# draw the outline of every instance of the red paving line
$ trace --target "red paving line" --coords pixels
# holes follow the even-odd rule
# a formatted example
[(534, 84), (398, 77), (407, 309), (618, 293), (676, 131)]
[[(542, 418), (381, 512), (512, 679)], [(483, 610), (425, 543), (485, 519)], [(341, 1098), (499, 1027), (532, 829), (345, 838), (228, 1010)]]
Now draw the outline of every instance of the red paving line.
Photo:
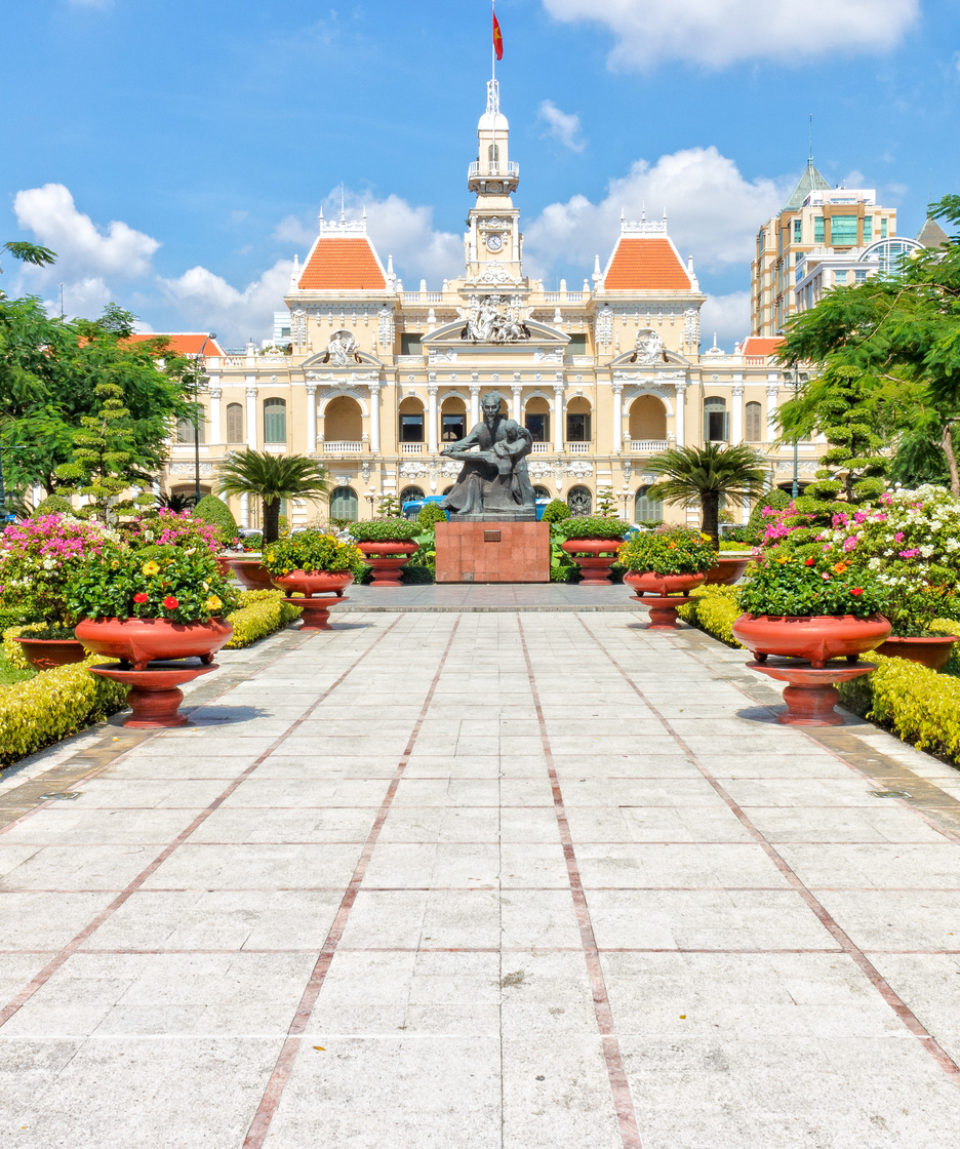
[(352, 876), (289, 1027), (287, 1036), (243, 1143), (243, 1149), (262, 1149), (301, 1045), (301, 1040), (353, 908), (368, 865), (433, 697), (460, 624), (460, 617), (456, 616), (434, 676), (394, 775), (391, 780)]
[[(656, 705), (649, 700), (613, 655), (608, 651), (578, 613), (576, 617), (590, 637), (636, 694), (689, 756), (696, 768), (762, 848), (824, 927), (859, 968), (909, 1032), (913, 1034), (955, 1084), (960, 1084), (960, 1066), (930, 1033), (906, 1003), (880, 973), (863, 950), (858, 947), (811, 890), (802, 881), (775, 847), (752, 822), (744, 810), (700, 761)], [(796, 727), (800, 733), (809, 738), (801, 727)]]
[(591, 986), (596, 1021), (600, 1035), (612, 1098), (616, 1112), (623, 1149), (643, 1149), (632, 1093), (627, 1079), (599, 957), (599, 952), (581, 879), (558, 776), (554, 766), (551, 746), (525, 634), (522, 616), (517, 615), (517, 625), (532, 698), (537, 716), (549, 778), (554, 799), (554, 807), (567, 869), (569, 884), (581, 937), (582, 947)]
[[(35, 976), (27, 986), (0, 1011), (0, 1030), (5, 1025), (101, 925), (140, 888), (143, 884), (189, 837), (252, 773), (262, 762), (284, 742), (314, 708), (313, 706), (299, 719), (232, 782), (225, 789), (214, 801), (143, 870), (123, 890), (115, 899), (66, 945), (49, 964)], [(383, 630), (378, 636), (325, 691), (314, 705), (330, 694), (357, 667), (400, 621), (399, 617)], [(101, 893), (105, 891), (84, 891)]]

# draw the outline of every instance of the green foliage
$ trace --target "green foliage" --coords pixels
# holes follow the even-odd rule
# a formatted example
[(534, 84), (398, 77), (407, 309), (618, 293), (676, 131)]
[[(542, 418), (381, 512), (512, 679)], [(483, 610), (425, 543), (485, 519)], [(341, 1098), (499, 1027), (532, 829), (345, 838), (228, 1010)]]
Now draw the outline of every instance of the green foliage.
[(362, 554), (354, 544), (340, 541), (333, 536), (317, 531), (304, 531), (264, 547), (262, 564), (274, 575), (283, 575), (300, 570), (307, 572), (339, 572), (350, 571), (356, 579), (361, 576), (365, 565)]
[(55, 514), (62, 514), (73, 515), (74, 511), (72, 505), (69, 500), (62, 496), (58, 495), (49, 495), (40, 501), (34, 510), (34, 516), (43, 516)]
[(210, 494), (202, 497), (193, 509), (193, 516), (209, 524), (217, 529), (220, 546), (227, 546), (236, 538), (238, 530), (236, 521), (225, 501), (214, 495)]
[(301, 609), (284, 603), (284, 592), (271, 590), (243, 591), (239, 597), (239, 606), (226, 617), (226, 621), (232, 625), (234, 633), (224, 649), (239, 649), (249, 646), (266, 636), (287, 627), (301, 615)]
[(542, 516), (542, 520), (552, 524), (560, 522), (571, 517), (572, 513), (569, 506), (565, 501), (558, 499), (552, 499), (544, 509)]
[(598, 516), (579, 516), (565, 519), (560, 521), (558, 528), (564, 539), (622, 539), (628, 530), (628, 525), (618, 518)]
[(204, 621), (232, 610), (236, 601), (236, 590), (219, 574), (215, 558), (206, 547), (150, 546), (134, 549), (110, 544), (72, 569), (67, 582), (65, 596), (68, 608), (75, 618), (162, 618), (181, 623)]
[(56, 258), (56, 253), (46, 247), (24, 241), (6, 241), (0, 249), (7, 252), (19, 261), (36, 266), (45, 266), (53, 263)]
[(297, 455), (276, 455), (248, 450), (231, 455), (219, 469), (219, 484), (221, 493), (232, 495), (251, 494), (261, 499), (263, 510), (263, 537), (265, 545), (275, 542), (279, 536), (280, 501), (296, 497), (314, 498), (328, 490), (326, 470), (309, 457)]
[(679, 617), (709, 634), (731, 647), (740, 648), (741, 644), (733, 636), (732, 627), (737, 618), (743, 613), (740, 601), (738, 588), (724, 585), (712, 585), (695, 588), (691, 593), (695, 601), (678, 609)]
[(603, 518), (617, 518), (619, 514), (617, 506), (617, 501), (614, 495), (612, 487), (608, 486), (598, 486), (597, 490), (596, 509), (599, 516)]
[(618, 561), (630, 571), (651, 572), (661, 575), (704, 572), (716, 565), (716, 553), (708, 535), (682, 528), (671, 528), (654, 531), (640, 532), (627, 539), (620, 547), (618, 553)]
[(379, 499), (377, 513), (382, 518), (387, 518), (398, 519), (402, 517), (402, 507), (396, 496), (392, 495), (384, 495)]
[(846, 615), (864, 618), (883, 611), (888, 599), (888, 592), (870, 572), (856, 569), (843, 561), (833, 561), (832, 556), (819, 552), (806, 555), (779, 547), (765, 553), (755, 564), (751, 577), (740, 589), (740, 601), (744, 611), (757, 615), (787, 616)]
[(125, 703), (127, 687), (89, 672), (88, 667), (111, 660), (95, 655), (83, 662), (49, 670), (20, 682), (0, 687), (0, 764), (8, 764), (60, 740), (122, 708)]
[(406, 542), (412, 540), (419, 534), (421, 529), (417, 523), (400, 518), (386, 518), (352, 523), (350, 527), (350, 533), (353, 539), (358, 542), (401, 541)]
[(425, 503), (417, 515), (416, 521), (422, 531), (431, 530), (437, 522), (447, 521), (446, 512), (436, 503)]
[(701, 529), (716, 545), (719, 535), (719, 512), (721, 498), (741, 500), (753, 498), (763, 492), (768, 477), (764, 462), (754, 449), (744, 444), (731, 446), (710, 442), (701, 447), (673, 448), (654, 456), (645, 463), (645, 470), (662, 477), (647, 491), (647, 497), (675, 504), (697, 499), (702, 507)]
[(753, 545), (758, 545), (762, 541), (766, 522), (765, 513), (767, 509), (783, 509), (790, 505), (791, 496), (779, 488), (773, 488), (762, 495), (754, 506), (749, 517), (746, 530), (747, 540)]

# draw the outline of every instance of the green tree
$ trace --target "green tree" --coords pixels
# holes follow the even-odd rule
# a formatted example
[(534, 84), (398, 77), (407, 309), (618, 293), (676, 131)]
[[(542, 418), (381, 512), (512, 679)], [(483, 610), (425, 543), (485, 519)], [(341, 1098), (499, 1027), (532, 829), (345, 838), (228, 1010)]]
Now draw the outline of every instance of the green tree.
[(697, 498), (701, 507), (701, 529), (717, 546), (719, 531), (718, 526), (720, 503), (723, 498), (752, 499), (764, 490), (767, 474), (761, 457), (747, 445), (728, 446), (710, 442), (701, 447), (672, 448), (647, 460), (644, 469), (662, 477), (647, 491), (648, 497), (671, 503), (685, 503)]
[(249, 450), (231, 455), (219, 469), (219, 485), (221, 493), (231, 495), (253, 495), (261, 499), (263, 511), (262, 517), (264, 546), (279, 538), (279, 519), (282, 500), (297, 497), (314, 498), (327, 491), (329, 486), (324, 468), (308, 457), (298, 455), (278, 456)]

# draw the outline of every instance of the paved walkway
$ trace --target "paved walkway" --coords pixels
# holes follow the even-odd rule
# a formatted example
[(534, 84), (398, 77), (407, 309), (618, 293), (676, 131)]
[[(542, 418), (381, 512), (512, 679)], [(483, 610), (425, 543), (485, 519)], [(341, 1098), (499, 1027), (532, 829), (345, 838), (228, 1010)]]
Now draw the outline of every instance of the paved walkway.
[(642, 613), (350, 613), (332, 633), (287, 632), (251, 651), (224, 655), (220, 671), (195, 684), (192, 728), (145, 735), (107, 726), (5, 775), (0, 791), (0, 1141), (21, 1149), (342, 1149), (872, 1149), (960, 1144), (960, 774), (860, 722), (814, 734), (774, 723), (775, 691), (743, 668), (744, 657), (691, 630), (670, 634), (639, 629)]

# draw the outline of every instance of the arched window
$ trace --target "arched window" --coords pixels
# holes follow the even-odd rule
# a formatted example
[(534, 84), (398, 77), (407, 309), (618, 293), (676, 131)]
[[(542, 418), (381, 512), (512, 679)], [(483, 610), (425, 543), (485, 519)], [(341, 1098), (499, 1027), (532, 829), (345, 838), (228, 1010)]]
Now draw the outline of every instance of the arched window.
[(345, 395), (333, 398), (327, 405), (324, 414), (324, 437), (329, 442), (358, 442), (362, 440), (362, 411), (358, 401)]
[(401, 490), (399, 498), (402, 507), (405, 503), (424, 499), (424, 492), (417, 486), (407, 486)]
[(571, 442), (589, 442), (591, 438), (591, 407), (588, 400), (580, 397), (575, 397), (567, 404), (566, 415), (566, 441)]
[(451, 397), (444, 400), (441, 406), (441, 443), (445, 445), (463, 438), (467, 433), (466, 418), (466, 411), (463, 401), (456, 397)]
[(351, 487), (342, 486), (336, 488), (331, 492), (330, 501), (330, 519), (356, 521), (358, 514), (358, 496)]
[(422, 443), (424, 439), (424, 417), (423, 404), (419, 399), (407, 397), (401, 402), (399, 410), (399, 437), (401, 442), (413, 442)]
[(650, 395), (644, 395), (637, 398), (630, 407), (628, 426), (630, 439), (641, 441), (662, 441), (667, 439), (667, 413), (663, 402), (657, 397)]
[(545, 499), (549, 500), (551, 497), (549, 490), (545, 486), (536, 485), (534, 488), (535, 499)]
[(661, 501), (647, 497), (650, 485), (645, 485), (638, 488), (635, 495), (634, 518), (637, 523), (661, 522), (663, 518), (663, 506)]
[(243, 443), (243, 406), (238, 403), (229, 403), (226, 408), (226, 421), (227, 443)]
[(745, 437), (747, 442), (760, 442), (762, 438), (761, 423), (761, 414), (762, 410), (760, 402), (747, 402), (745, 409)]
[(527, 401), (524, 412), (524, 424), (531, 433), (533, 442), (545, 443), (549, 442), (550, 434), (550, 409), (548, 401), (544, 397), (536, 396)]
[(499, 161), (499, 145), (493, 143), (488, 146), (488, 160), (491, 165), (496, 165)]
[(590, 515), (592, 508), (592, 495), (589, 489), (583, 486), (574, 486), (568, 494), (567, 502), (572, 514), (576, 516), (585, 515)]
[(725, 398), (712, 396), (704, 399), (704, 441), (725, 441), (729, 440), (728, 417)]
[(201, 444), (205, 442), (205, 424), (202, 415), (196, 427), (192, 418), (188, 416), (181, 416), (177, 418), (176, 441), (181, 444), (194, 444), (196, 433), (196, 440)]
[(286, 430), (286, 400), (279, 398), (271, 398), (264, 401), (263, 409), (264, 427), (264, 443), (269, 444), (285, 444), (287, 439)]

